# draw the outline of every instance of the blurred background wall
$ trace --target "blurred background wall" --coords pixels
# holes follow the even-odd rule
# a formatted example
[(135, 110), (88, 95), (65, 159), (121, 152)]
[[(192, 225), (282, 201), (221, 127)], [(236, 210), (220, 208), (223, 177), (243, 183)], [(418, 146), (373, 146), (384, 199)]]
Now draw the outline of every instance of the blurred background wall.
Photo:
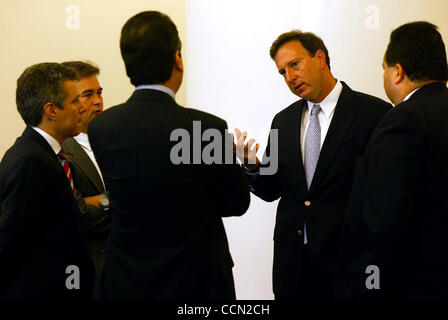
[[(99, 80), (104, 89), (103, 94), (105, 108), (124, 102), (130, 95), (134, 89), (127, 76), (120, 52), (119, 43), (121, 28), (128, 19), (139, 12), (147, 10), (159, 10), (169, 15), (177, 25), (182, 42), (185, 46), (185, 2), (181, 0), (117, 0), (113, 1), (99, 0), (0, 0), (0, 108), (1, 112), (0, 123), (0, 153), (1, 157), (26, 127), (16, 108), (15, 99), (16, 81), (25, 68), (33, 64), (43, 62), (61, 62), (69, 60), (90, 60), (99, 65), (101, 72)], [(186, 83), (184, 83), (177, 95), (177, 101), (183, 105), (186, 101)]]

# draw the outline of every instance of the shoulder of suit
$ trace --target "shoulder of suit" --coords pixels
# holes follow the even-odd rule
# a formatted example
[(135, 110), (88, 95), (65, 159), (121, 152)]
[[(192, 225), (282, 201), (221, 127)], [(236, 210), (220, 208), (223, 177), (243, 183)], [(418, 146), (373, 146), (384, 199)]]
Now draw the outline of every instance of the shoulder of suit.
[[(365, 93), (353, 90), (348, 87), (344, 87), (344, 90), (350, 90), (346, 93), (350, 95), (355, 99), (355, 103), (357, 107), (374, 108), (389, 109), (393, 108), (391, 104), (378, 97)], [(341, 95), (343, 94), (342, 92)]]
[(73, 152), (74, 149), (76, 145), (80, 145), (79, 144), (73, 137), (68, 137), (70, 138), (65, 139), (63, 143), (62, 144), (62, 148), (67, 152)]
[(203, 121), (213, 123), (222, 126), (226, 126), (226, 121), (223, 119), (217, 116), (207, 112), (196, 109), (190, 108), (183, 108), (182, 106), (182, 112), (184, 112), (190, 116), (194, 122), (195, 120), (199, 121)]
[(52, 154), (47, 150), (34, 141), (21, 137), (6, 151), (6, 152), (2, 160), (2, 167), (6, 166), (6, 170), (21, 170), (25, 167), (39, 168), (41, 170), (46, 167), (53, 167), (54, 163), (54, 158)]
[(301, 99), (291, 104), (287, 107), (282, 110), (275, 115), (274, 120), (290, 119), (289, 120), (294, 119), (294, 117), (297, 117), (303, 107), (306, 105), (307, 101), (303, 99)]

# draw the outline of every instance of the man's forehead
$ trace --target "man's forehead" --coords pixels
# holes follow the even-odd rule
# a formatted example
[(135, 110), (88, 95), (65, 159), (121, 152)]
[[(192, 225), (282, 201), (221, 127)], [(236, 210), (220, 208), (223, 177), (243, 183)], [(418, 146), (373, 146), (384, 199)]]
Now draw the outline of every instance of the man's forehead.
[(276, 62), (280, 59), (292, 59), (308, 52), (302, 46), (300, 41), (296, 40), (292, 40), (285, 43), (281, 46), (279, 48), (275, 56), (275, 60)]
[(99, 88), (101, 89), (101, 86), (98, 80), (96, 75), (91, 75), (93, 76), (89, 76), (81, 78), (80, 85), (81, 90), (85, 91), (88, 90), (95, 90)]
[(79, 85), (80, 81), (76, 80), (70, 80), (68, 79), (64, 81), (64, 85), (66, 89), (71, 90), (76, 90)]

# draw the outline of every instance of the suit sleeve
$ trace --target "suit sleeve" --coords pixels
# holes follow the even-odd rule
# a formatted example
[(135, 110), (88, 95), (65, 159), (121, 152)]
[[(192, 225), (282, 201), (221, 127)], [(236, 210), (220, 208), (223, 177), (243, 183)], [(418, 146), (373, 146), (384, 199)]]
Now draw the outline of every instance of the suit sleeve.
[[(219, 191), (215, 194), (219, 197), (215, 202), (220, 213), (221, 211), (221, 216), (240, 216), (246, 212), (250, 203), (250, 195), (248, 181), (240, 166), (237, 164), (236, 155), (233, 149), (233, 143), (229, 144), (224, 143), (223, 158), (222, 160), (223, 164), (215, 166), (219, 176), (218, 185)], [(224, 120), (221, 131), (225, 141), (232, 141), (227, 130), (227, 125)], [(226, 164), (226, 153), (232, 154), (232, 164)]]
[[(27, 257), (27, 253), (31, 251), (34, 244), (41, 234), (45, 234), (47, 225), (45, 220), (51, 218), (51, 210), (47, 204), (51, 202), (51, 193), (52, 187), (49, 182), (52, 173), (46, 172), (46, 163), (40, 163), (39, 158), (29, 158), (22, 158), (6, 169), (8, 173), (4, 181), (2, 181), (0, 227), (0, 288), (4, 288), (7, 282), (18, 269), (22, 263)], [(49, 195), (46, 199), (41, 196), (45, 194)]]
[(421, 174), (425, 159), (425, 134), (422, 126), (415, 116), (403, 110), (394, 109), (384, 117), (373, 136), (368, 161), (368, 170), (366, 182), (366, 199), (363, 210), (362, 217), (367, 228), (368, 236), (366, 251), (366, 266), (372, 264), (380, 267), (381, 279), (390, 279), (404, 276), (406, 269), (402, 267), (408, 262), (400, 260), (402, 256), (413, 256), (402, 254), (408, 250), (413, 250), (411, 243), (416, 234), (417, 218), (417, 209), (419, 205), (419, 195), (424, 187), (423, 178)]
[(75, 197), (77, 201), (81, 216), (80, 221), (81, 227), (85, 234), (91, 234), (99, 232), (103, 232), (109, 229), (110, 225), (110, 217), (99, 208), (89, 204), (85, 203), (83, 196), (77, 189)]
[(280, 198), (281, 192), (278, 181), (278, 167), (279, 163), (278, 158), (279, 153), (277, 115), (272, 123), (267, 145), (259, 169), (258, 174), (250, 174), (246, 172), (247, 177), (249, 181), (251, 192), (265, 201), (271, 202)]

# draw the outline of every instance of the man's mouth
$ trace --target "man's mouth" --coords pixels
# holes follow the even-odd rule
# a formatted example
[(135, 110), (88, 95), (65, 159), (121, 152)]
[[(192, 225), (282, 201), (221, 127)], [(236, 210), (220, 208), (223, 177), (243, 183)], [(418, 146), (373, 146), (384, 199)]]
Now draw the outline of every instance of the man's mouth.
[(303, 85), (305, 83), (301, 83), (296, 86), (294, 88), (295, 91), (299, 91), (299, 90)]

